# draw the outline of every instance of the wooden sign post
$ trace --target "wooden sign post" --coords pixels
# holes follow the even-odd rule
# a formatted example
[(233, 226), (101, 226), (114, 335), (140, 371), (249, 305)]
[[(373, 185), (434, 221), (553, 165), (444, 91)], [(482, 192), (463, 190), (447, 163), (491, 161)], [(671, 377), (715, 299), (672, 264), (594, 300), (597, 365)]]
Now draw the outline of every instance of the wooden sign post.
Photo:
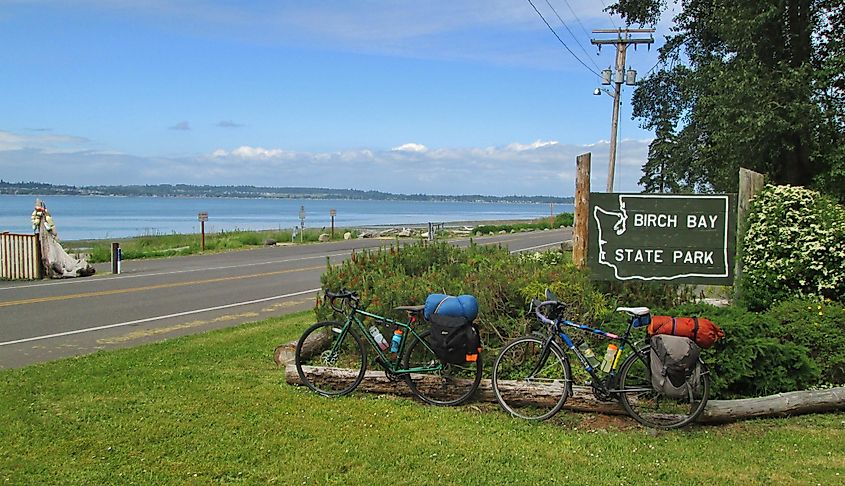
[(208, 219), (208, 212), (198, 212), (198, 219), (201, 223), (201, 251), (205, 251), (205, 223)]
[(584, 268), (587, 264), (588, 234), (588, 217), (590, 201), (590, 187), (591, 153), (586, 153), (578, 156), (576, 160), (576, 177), (575, 200), (575, 208), (573, 234), (573, 261), (577, 268)]

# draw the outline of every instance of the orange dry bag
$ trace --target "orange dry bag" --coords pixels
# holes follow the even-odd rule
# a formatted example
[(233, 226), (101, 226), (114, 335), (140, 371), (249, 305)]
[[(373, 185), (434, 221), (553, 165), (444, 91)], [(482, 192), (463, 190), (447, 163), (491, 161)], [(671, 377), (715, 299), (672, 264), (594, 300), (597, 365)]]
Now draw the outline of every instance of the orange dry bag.
[(686, 337), (692, 340), (702, 348), (709, 348), (719, 339), (724, 337), (724, 332), (714, 323), (706, 318), (688, 317), (653, 316), (647, 330), (649, 336), (661, 334)]

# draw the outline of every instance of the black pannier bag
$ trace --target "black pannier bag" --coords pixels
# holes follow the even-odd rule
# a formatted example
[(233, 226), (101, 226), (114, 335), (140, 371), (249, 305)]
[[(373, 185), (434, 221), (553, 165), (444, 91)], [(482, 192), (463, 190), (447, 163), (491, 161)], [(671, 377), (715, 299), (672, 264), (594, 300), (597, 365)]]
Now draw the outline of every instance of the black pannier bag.
[(426, 300), (424, 310), (424, 318), (432, 323), (430, 343), (434, 351), (442, 362), (457, 364), (476, 361), (481, 348), (478, 328), (473, 322), (478, 313), (478, 306), (477, 299), (471, 295), (452, 296), (444, 294), (430, 294)]
[(701, 368), (699, 360), (700, 348), (696, 343), (685, 337), (666, 335), (656, 335), (651, 337), (650, 365), (651, 371), (651, 379), (654, 390), (672, 398), (700, 397), (701, 391)]
[(431, 322), (430, 345), (441, 361), (454, 364), (461, 364), (467, 361), (476, 359), (480, 341), (478, 330), (475, 324), (463, 317), (435, 314), (430, 317)]

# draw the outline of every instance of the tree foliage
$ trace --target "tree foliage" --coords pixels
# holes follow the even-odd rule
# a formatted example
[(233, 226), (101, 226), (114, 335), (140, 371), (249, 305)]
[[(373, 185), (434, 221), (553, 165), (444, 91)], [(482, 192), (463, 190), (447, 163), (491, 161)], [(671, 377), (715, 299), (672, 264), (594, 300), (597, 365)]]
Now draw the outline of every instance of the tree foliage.
[[(737, 172), (741, 166), (766, 174), (771, 182), (813, 187), (845, 200), (845, 8), (840, 0), (683, 0), (670, 34), (661, 48), (658, 68), (640, 82), (633, 96), (634, 116), (640, 119), (644, 128), (655, 130), (656, 137), (651, 146), (641, 182), (649, 192), (737, 191)], [(655, 25), (666, 5), (666, 0), (620, 0), (609, 9), (622, 15), (631, 24)]]

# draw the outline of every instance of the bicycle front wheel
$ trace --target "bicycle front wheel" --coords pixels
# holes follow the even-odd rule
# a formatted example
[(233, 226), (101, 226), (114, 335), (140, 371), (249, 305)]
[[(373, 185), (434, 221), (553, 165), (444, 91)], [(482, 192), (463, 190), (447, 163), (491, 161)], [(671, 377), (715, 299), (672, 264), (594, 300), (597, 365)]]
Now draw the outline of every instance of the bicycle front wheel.
[(544, 353), (544, 339), (533, 336), (526, 336), (511, 342), (502, 349), (494, 362), (492, 376), (492, 386), (498, 402), (504, 410), (516, 417), (531, 420), (544, 420), (553, 416), (561, 409), (569, 395), (571, 384), (571, 372), (568, 359), (556, 343), (552, 342)]
[(621, 403), (627, 412), (642, 425), (653, 428), (670, 429), (683, 427), (695, 421), (704, 410), (709, 394), (709, 374), (704, 363), (700, 362), (701, 369), (700, 384), (696, 388), (688, 387), (687, 393), (681, 397), (670, 397), (654, 390), (651, 380), (650, 359), (650, 347), (647, 346), (628, 356), (621, 366), (619, 378), (619, 396)]
[(462, 364), (442, 363), (432, 349), (429, 339), (430, 331), (423, 331), (418, 338), (412, 336), (407, 349), (403, 356), (402, 363), (403, 368), (407, 370), (418, 368), (436, 368), (439, 364), (441, 368), (437, 371), (403, 374), (404, 378), (413, 395), (422, 401), (431, 404), (441, 406), (450, 406), (463, 404), (470, 399), (479, 387), (482, 373), (482, 361), (480, 355), (476, 362), (466, 362)]
[(295, 363), (298, 374), (303, 384), (320, 395), (331, 397), (345, 395), (354, 390), (363, 379), (366, 369), (366, 352), (360, 339), (352, 330), (351, 326), (345, 326), (339, 322), (329, 321), (316, 323), (307, 329), (297, 343), (295, 351)]

